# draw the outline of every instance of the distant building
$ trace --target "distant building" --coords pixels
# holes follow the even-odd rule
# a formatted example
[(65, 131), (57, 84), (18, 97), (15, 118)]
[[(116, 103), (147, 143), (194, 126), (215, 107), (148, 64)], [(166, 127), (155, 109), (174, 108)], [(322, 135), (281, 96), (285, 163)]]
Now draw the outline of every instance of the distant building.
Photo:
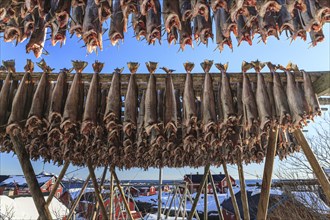
[[(196, 173), (198, 174), (186, 174), (184, 177), (184, 181), (188, 183), (188, 187), (191, 193), (193, 193), (197, 191), (204, 175), (200, 174)], [(225, 193), (226, 192), (228, 187), (228, 183), (226, 178), (224, 174), (220, 173), (221, 174), (216, 174), (212, 175), (217, 191), (217, 192), (221, 193)], [(208, 193), (213, 193), (213, 189), (211, 185), (211, 181), (209, 177), (208, 180)], [(230, 176), (230, 180), (233, 186), (237, 186), (236, 185), (235, 179)]]
[[(30, 195), (30, 191), (29, 189), (25, 178), (24, 175), (0, 175), (0, 195), (16, 196), (17, 195)], [(51, 192), (52, 188), (55, 183), (57, 178), (55, 175), (43, 172), (37, 175), (36, 176), (37, 180), (39, 184), (41, 191), (46, 194), (50, 192)], [(61, 198), (60, 197), (63, 191), (63, 186), (64, 185), (60, 184), (55, 194), (56, 199), (57, 198)]]

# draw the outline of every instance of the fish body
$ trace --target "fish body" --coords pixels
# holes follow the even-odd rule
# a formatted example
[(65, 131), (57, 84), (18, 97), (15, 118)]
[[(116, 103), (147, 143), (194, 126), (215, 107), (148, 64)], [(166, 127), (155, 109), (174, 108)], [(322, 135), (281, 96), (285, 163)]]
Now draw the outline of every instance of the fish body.
[(316, 115), (321, 115), (321, 110), (320, 105), (318, 100), (317, 95), (314, 90), (310, 76), (307, 72), (303, 71), (302, 70), (304, 81), (304, 88), (305, 98), (307, 101), (309, 113), (312, 117)]
[(102, 25), (98, 17), (98, 7), (95, 3), (95, 0), (87, 0), (87, 4), (85, 10), (84, 18), (83, 23), (83, 31), (82, 29), (83, 34), (82, 37), (87, 47), (87, 52), (90, 53), (97, 50), (97, 48), (103, 49), (102, 38)]
[(185, 48), (185, 45), (191, 45), (189, 46), (193, 47), (192, 37), (192, 33), (191, 22), (186, 21), (182, 21), (181, 24), (181, 30), (179, 30), (179, 37), (180, 49), (182, 49), (182, 52)]
[(164, 116), (164, 120), (165, 130), (175, 128), (175, 132), (176, 132), (177, 122), (177, 105), (176, 100), (174, 87), (172, 79), (171, 73), (167, 73), (165, 84), (165, 95), (164, 100), (165, 98), (164, 104), (165, 102), (164, 108), (165, 106)]
[(132, 73), (128, 84), (128, 88), (126, 93), (125, 102), (124, 121), (125, 121), (124, 126), (124, 131), (126, 134), (125, 123), (130, 124), (132, 124), (136, 129), (137, 123), (137, 118), (138, 114), (137, 110), (138, 106), (138, 89), (135, 78), (135, 73)]
[(140, 0), (140, 10), (142, 15), (147, 16), (148, 12), (151, 10), (156, 14), (159, 12), (157, 6), (158, 8), (157, 4), (159, 4), (159, 0)]
[(109, 116), (113, 116), (116, 120), (119, 120), (121, 116), (121, 90), (120, 75), (121, 71), (119, 70), (115, 70), (112, 78), (111, 85), (107, 98), (107, 104), (105, 112), (105, 119), (109, 117)]
[(197, 122), (197, 111), (195, 101), (196, 100), (195, 97), (193, 86), (193, 80), (192, 76), (190, 72), (188, 72), (186, 76), (185, 84), (184, 88), (183, 97), (183, 114), (184, 118), (183, 122), (184, 126), (188, 127), (192, 124), (196, 124)]
[(112, 15), (111, 23), (109, 33), (109, 38), (113, 46), (117, 44), (119, 41), (124, 39), (124, 30), (126, 33), (126, 26), (122, 9), (120, 5), (120, 1), (119, 0), (115, 0), (117, 1), (114, 1), (114, 7), (113, 5), (114, 11), (114, 12)]
[[(154, 10), (149, 10), (146, 16), (146, 24), (147, 36), (146, 36), (148, 44), (154, 44), (157, 39), (158, 39), (159, 42), (161, 42), (161, 10), (159, 0), (154, 0), (154, 3), (156, 11)], [(141, 9), (141, 14), (143, 14), (142, 11)]]
[(147, 130), (148, 125), (149, 126), (151, 126), (157, 123), (157, 108), (156, 110), (157, 102), (157, 97), (156, 82), (156, 78), (154, 74), (152, 72), (149, 77), (149, 79), (146, 92), (145, 101), (145, 108), (144, 125)]
[[(68, 86), (67, 81), (67, 73), (68, 71), (64, 69), (63, 71), (62, 69), (57, 79), (57, 83), (56, 83), (52, 93), (51, 99), (50, 110), (51, 113), (56, 113), (60, 115), (62, 115), (64, 108), (67, 95)], [(51, 118), (48, 120), (51, 121)], [(51, 115), (50, 113), (50, 117), (52, 117)]]
[(250, 46), (252, 45), (251, 33), (251, 29), (247, 26), (246, 27), (246, 22), (244, 17), (241, 15), (240, 15), (237, 21), (237, 34), (236, 39), (237, 37), (238, 44), (239, 46), (242, 42), (243, 41), (247, 41)]
[(179, 3), (178, 1), (168, 0), (164, 0), (162, 10), (164, 23), (166, 32), (171, 32), (172, 28), (175, 27), (180, 30), (181, 30), (181, 22), (180, 20), (181, 16), (180, 12)]
[(98, 6), (98, 10), (99, 20), (101, 24), (107, 20), (107, 19), (111, 17), (112, 11), (112, 7), (111, 9), (112, 3), (111, 5), (112, 0), (104, 0), (103, 2), (102, 0)]
[(8, 108), (10, 104), (9, 101), (10, 101), (9, 99), (11, 83), (12, 73), (10, 72), (9, 71), (4, 82), (3, 83), (0, 94), (0, 126), (2, 126), (7, 123), (8, 115)]
[(244, 125), (244, 129), (249, 130), (251, 130), (253, 126), (257, 121), (258, 117), (258, 111), (254, 93), (253, 93), (250, 81), (246, 73), (243, 73), (243, 83), (242, 94), (243, 110), (246, 122), (245, 120)]
[(187, 21), (191, 19), (192, 17), (192, 11), (191, 0), (179, 0), (180, 13), (182, 17), (181, 16), (181, 21)]
[(146, 17), (143, 15), (138, 11), (136, 14), (133, 14), (132, 19), (132, 24), (134, 31), (135, 36), (137, 40), (140, 40), (141, 36), (147, 37), (146, 36)]
[[(230, 29), (228, 32), (224, 26), (222, 14), (223, 13), (225, 12), (223, 8), (220, 8), (215, 12), (214, 17), (216, 28), (216, 44), (220, 51), (222, 51), (224, 47), (224, 45), (226, 45), (230, 48), (232, 49), (232, 43), (230, 35)], [(225, 32), (226, 34), (226, 35), (224, 34)]]
[(77, 6), (72, 8), (72, 12), (71, 14), (72, 18), (70, 22), (70, 27), (69, 31), (71, 35), (75, 33), (77, 37), (81, 37), (83, 33), (83, 23), (85, 10), (83, 9), (86, 7), (82, 6)]
[(47, 27), (46, 29), (44, 19), (40, 18), (35, 22), (37, 22), (37, 26), (36, 24), (35, 30), (32, 34), (29, 41), (26, 45), (26, 53), (28, 53), (32, 50), (36, 58), (38, 58), (41, 56), (46, 38)]
[(195, 17), (198, 15), (203, 16), (206, 21), (208, 21), (210, 17), (210, 8), (207, 0), (192, 0), (191, 3), (193, 11), (192, 12), (192, 16)]
[(234, 108), (233, 98), (231, 89), (230, 84), (230, 80), (228, 75), (226, 72), (226, 66), (220, 65), (223, 67), (220, 67), (221, 75), (221, 98), (222, 108), (223, 112), (224, 122), (227, 123), (236, 117), (236, 114)]
[(178, 39), (178, 32), (176, 27), (172, 27), (169, 33), (167, 33), (167, 40), (169, 45), (173, 44), (172, 43), (173, 41), (175, 45), (176, 43), (176, 42)]
[[(194, 20), (194, 30), (195, 40), (198, 40), (204, 44), (208, 45), (208, 38), (211, 38), (213, 41), (212, 25), (212, 21), (210, 17), (208, 20), (205, 20), (205, 17), (201, 16), (202, 15), (197, 15)], [(196, 28), (195, 26), (196, 24)]]

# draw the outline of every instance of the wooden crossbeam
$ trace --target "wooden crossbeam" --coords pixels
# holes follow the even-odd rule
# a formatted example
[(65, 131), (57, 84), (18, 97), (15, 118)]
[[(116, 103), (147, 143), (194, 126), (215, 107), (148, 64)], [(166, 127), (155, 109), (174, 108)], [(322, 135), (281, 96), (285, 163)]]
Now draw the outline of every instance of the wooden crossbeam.
[(278, 126), (276, 126), (274, 130), (271, 129), (269, 133), (269, 137), (267, 150), (264, 168), (263, 175), (260, 197), (258, 205), (257, 219), (264, 220), (266, 220), (268, 208), (269, 200), (271, 185), (273, 169), (275, 154), (276, 154), (276, 150), (278, 134)]
[(329, 180), (324, 172), (324, 171), (320, 165), (315, 155), (311, 149), (308, 143), (301, 130), (298, 129), (294, 131), (294, 135), (297, 140), (298, 143), (301, 147), (305, 155), (313, 170), (315, 175), (320, 183), (321, 186), (328, 201), (330, 201), (330, 184)]
[(313, 85), (315, 92), (319, 95), (330, 95), (330, 74), (323, 74), (323, 75), (318, 78), (318, 79), (314, 81)]
[[(139, 89), (146, 89), (150, 73), (137, 73), (135, 78)], [(172, 76), (175, 89), (176, 88), (183, 88), (185, 80), (186, 73), (173, 73)], [(205, 73), (193, 73), (194, 85), (194, 90), (197, 92), (201, 90), (203, 84)], [(312, 82), (315, 82), (315, 85), (318, 85), (317, 80), (322, 77), (328, 77), (330, 71), (307, 71), (311, 76)], [(109, 88), (111, 82), (112, 74), (106, 73), (104, 74), (100, 74), (100, 81), (102, 84), (102, 88)], [(121, 87), (123, 96), (126, 92), (129, 80), (130, 74), (124, 73), (121, 76)], [(157, 81), (157, 89), (165, 89), (165, 82), (166, 74), (155, 74)], [(242, 82), (242, 73), (228, 73), (231, 83)], [(220, 73), (219, 72), (215, 73), (210, 73), (213, 78), (214, 89), (218, 89), (218, 84), (220, 80)], [(90, 82), (92, 78), (93, 74), (91, 73), (83, 73), (82, 76), (82, 81), (86, 82), (86, 86), (88, 86), (88, 82)], [(272, 74), (267, 72), (262, 74), (266, 82), (272, 82)], [(37, 72), (31, 74), (32, 80), (37, 82), (40, 78), (42, 73)], [(19, 80), (23, 77), (24, 73), (23, 72), (13, 73), (13, 80)], [(247, 73), (251, 82), (257, 82), (257, 77), (256, 73)], [(59, 73), (52, 73), (47, 76), (50, 81), (56, 81)], [(297, 82), (302, 82), (303, 80), (302, 75), (296, 74), (295, 77)], [(282, 82), (286, 82), (286, 74), (281, 72), (279, 74), (281, 78)], [(322, 84), (317, 91), (318, 94), (323, 92), (322, 90), (328, 88)], [(7, 74), (6, 72), (0, 72), (0, 80), (4, 80)], [(67, 81), (69, 82), (73, 80), (74, 74), (68, 74)]]
[[(102, 192), (103, 187), (107, 171), (108, 167), (106, 166), (104, 169), (103, 173), (102, 174), (101, 180), (99, 188), (100, 191)], [(97, 217), (99, 210), (99, 201), (96, 201), (96, 203), (94, 209), (92, 220), (95, 220)]]
[(30, 158), (21, 139), (20, 133), (14, 132), (10, 132), (10, 137), (13, 144), (14, 149), (18, 159), (30, 191), (35, 205), (37, 210), (40, 217), (40, 219), (47, 220), (51, 220), (52, 218), (45, 200), (42, 193), (38, 182), (33, 168), (31, 163)]

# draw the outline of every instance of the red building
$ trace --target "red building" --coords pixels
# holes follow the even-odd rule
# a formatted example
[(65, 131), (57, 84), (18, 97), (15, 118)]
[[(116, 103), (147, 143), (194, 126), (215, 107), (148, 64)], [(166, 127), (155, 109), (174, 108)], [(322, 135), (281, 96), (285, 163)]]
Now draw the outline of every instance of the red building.
[(155, 195), (157, 191), (156, 192), (156, 187), (154, 186), (150, 186), (144, 187), (140, 186), (136, 186), (134, 187), (130, 187), (130, 192), (133, 197), (144, 196), (148, 196)]
[[(184, 176), (184, 181), (188, 183), (188, 187), (191, 193), (193, 193), (197, 191), (204, 175), (200, 174), (196, 173), (198, 174), (188, 174)], [(225, 175), (220, 173), (221, 174), (218, 174), (212, 175), (214, 182), (216, 186), (217, 192), (221, 193), (225, 193), (226, 192), (228, 187), (228, 183), (226, 178)], [(213, 193), (213, 190), (211, 184), (210, 178), (208, 178), (208, 193)], [(230, 176), (230, 182), (231, 180), (233, 186), (237, 186), (236, 185), (235, 179)]]
[[(0, 195), (6, 195), (10, 196), (17, 195), (30, 195), (30, 192), (25, 178), (24, 175), (6, 175), (8, 176), (1, 175), (0, 178), (1, 182), (0, 183)], [(37, 180), (39, 184), (41, 191), (46, 194), (50, 192), (52, 188), (55, 183), (57, 178), (55, 175), (43, 172), (37, 175), (36, 176)], [(60, 197), (63, 191), (63, 186), (64, 185), (60, 184), (55, 194), (55, 197), (58, 198)]]

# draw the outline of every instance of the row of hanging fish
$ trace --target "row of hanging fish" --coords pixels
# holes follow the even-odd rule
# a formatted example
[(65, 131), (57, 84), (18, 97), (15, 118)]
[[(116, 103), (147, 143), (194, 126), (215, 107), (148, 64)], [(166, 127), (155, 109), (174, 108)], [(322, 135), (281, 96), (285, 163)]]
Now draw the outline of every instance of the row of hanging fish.
[[(11, 134), (20, 134), (30, 158), (35, 160), (41, 158), (61, 164), (65, 159), (81, 167), (88, 159), (97, 166), (110, 164), (122, 168), (141, 167), (146, 169), (150, 167), (164, 167), (203, 166), (207, 164), (220, 165), (223, 161), (234, 164), (241, 160), (246, 163), (261, 162), (266, 154), (270, 129), (279, 128), (277, 154), (281, 159), (300, 149), (292, 133), (296, 129), (300, 129), (321, 112), (317, 97), (313, 89), (310, 75), (291, 63), (286, 67), (257, 61), (249, 63), (243, 62), (242, 67), (243, 81), (233, 84), (227, 71), (228, 64), (215, 64), (221, 73), (212, 76), (209, 72), (214, 62), (206, 59), (201, 65), (205, 73), (201, 95), (196, 98), (192, 71), (195, 65), (189, 62), (185, 63), (186, 76), (183, 92), (173, 86), (173, 70), (163, 67), (166, 74), (165, 89), (157, 89), (157, 74), (158, 62), (146, 62), (150, 74), (146, 89), (139, 91), (136, 76), (139, 64), (134, 62), (129, 62), (128, 67), (131, 73), (128, 83), (120, 81), (122, 69), (114, 69), (109, 89), (101, 85), (99, 76), (104, 64), (96, 61), (93, 65), (94, 73), (88, 87), (81, 74), (88, 63), (80, 61), (73, 61), (73, 68), (76, 72), (71, 83), (67, 80), (70, 70), (65, 69), (61, 70), (56, 81), (51, 81), (48, 77), (52, 70), (43, 59), (38, 65), (43, 71), (38, 81), (32, 79), (34, 64), (28, 59), (23, 78), (12, 80), (15, 73), (15, 64), (13, 60), (4, 62), (4, 70), (8, 73), (2, 84), (0, 95), (0, 143), (2, 152), (12, 152)], [(267, 64), (272, 75), (272, 82), (266, 82), (261, 71)], [(257, 82), (251, 82), (246, 71), (252, 68), (256, 70)], [(277, 69), (282, 69), (286, 74), (287, 78), (286, 85), (282, 82)], [(217, 90), (213, 88), (213, 77), (219, 77), (220, 81)], [(128, 84), (124, 99), (121, 94), (121, 83)], [(295, 74), (303, 74), (303, 83), (295, 80)]]
[[(168, 44), (179, 44), (182, 51), (187, 44), (193, 47), (193, 39), (198, 43), (208, 44), (208, 40), (214, 38), (221, 52), (225, 44), (232, 49), (231, 33), (236, 37), (239, 46), (244, 40), (251, 45), (255, 34), (259, 34), (262, 41), (266, 43), (268, 37), (273, 36), (279, 39), (279, 35), (284, 32), (293, 40), (299, 37), (306, 41), (306, 33), (309, 32), (313, 47), (324, 39), (322, 28), (323, 24), (330, 21), (330, 4), (328, 0), (264, 0), (260, 1), (238, 0), (163, 0), (162, 3), (158, 0), (54, 0), (50, 1), (30, 0), (2, 0), (0, 4), (0, 33), (3, 32), (4, 41), (20, 43), (27, 39), (26, 52), (32, 51), (39, 58), (43, 52), (48, 29), (50, 29), (51, 43), (54, 47), (58, 42), (62, 46), (66, 40), (67, 31), (83, 40), (89, 53), (103, 48), (103, 35), (105, 31), (103, 23), (110, 18), (108, 36), (112, 45), (124, 40), (124, 34), (130, 26), (134, 29), (134, 34), (137, 40), (146, 39), (148, 44), (154, 44), (158, 40), (161, 44), (162, 30), (166, 32)], [(212, 29), (215, 25), (215, 35)], [(131, 14), (131, 25), (129, 24)]]

